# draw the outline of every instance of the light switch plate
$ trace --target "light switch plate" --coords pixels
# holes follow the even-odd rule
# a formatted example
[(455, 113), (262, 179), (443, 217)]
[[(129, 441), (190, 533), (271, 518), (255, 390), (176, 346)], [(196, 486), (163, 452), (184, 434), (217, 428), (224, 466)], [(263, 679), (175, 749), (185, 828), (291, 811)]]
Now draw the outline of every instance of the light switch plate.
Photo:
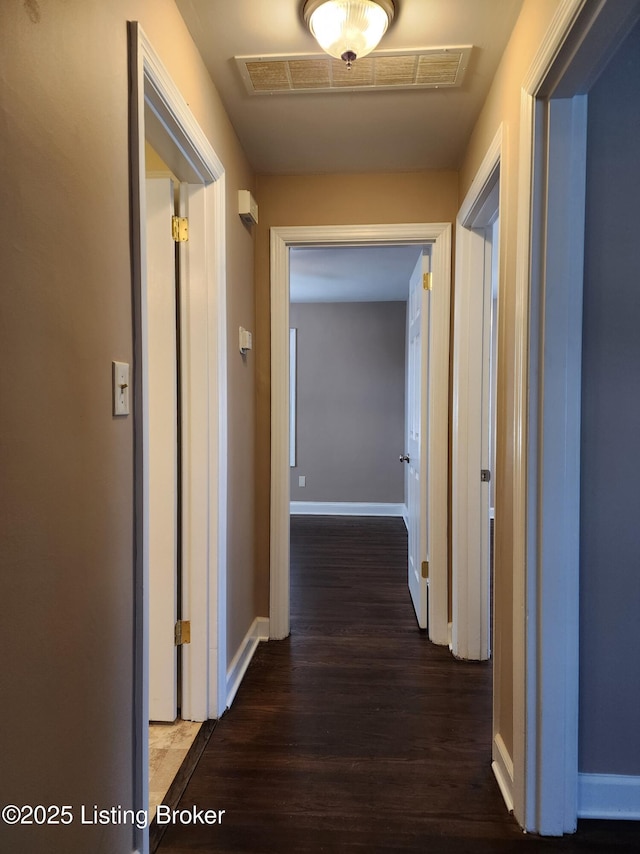
[(121, 362), (113, 361), (113, 415), (118, 416), (129, 415), (129, 364)]

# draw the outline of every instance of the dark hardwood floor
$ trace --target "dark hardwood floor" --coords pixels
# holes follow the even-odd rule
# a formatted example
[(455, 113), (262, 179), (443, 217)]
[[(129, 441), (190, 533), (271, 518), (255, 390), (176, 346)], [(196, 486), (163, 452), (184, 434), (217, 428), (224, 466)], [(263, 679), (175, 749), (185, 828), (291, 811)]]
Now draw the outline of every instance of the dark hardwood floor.
[(416, 625), (406, 583), (406, 533), (401, 519), (292, 517), (291, 636), (287, 640), (260, 645), (231, 710), (219, 721), (180, 802), (180, 808), (226, 809), (220, 827), (169, 825), (158, 850), (167, 854), (194, 852), (244, 852), (251, 854), (304, 854), (308, 852), (385, 852), (437, 854), (524, 852), (640, 852), (639, 823), (581, 822), (577, 836), (545, 840), (521, 832), (505, 807), (490, 768), (491, 712), (491, 665), (454, 661), (448, 650), (432, 645)]

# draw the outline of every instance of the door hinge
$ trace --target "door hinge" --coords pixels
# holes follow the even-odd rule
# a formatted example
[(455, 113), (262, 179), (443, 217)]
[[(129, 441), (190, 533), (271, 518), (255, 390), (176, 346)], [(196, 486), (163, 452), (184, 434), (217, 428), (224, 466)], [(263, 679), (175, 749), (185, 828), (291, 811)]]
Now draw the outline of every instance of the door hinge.
[(423, 289), (430, 291), (432, 290), (432, 273), (423, 273)]
[(190, 621), (182, 620), (178, 620), (175, 625), (175, 645), (177, 646), (190, 643), (191, 637)]
[(421, 568), (422, 579), (428, 579), (429, 577), (429, 562), (425, 560), (426, 561), (422, 561)]
[(487, 483), (491, 481), (491, 474), (490, 470), (486, 469), (482, 469), (481, 472), (481, 482), (487, 482)]
[(189, 238), (188, 233), (188, 218), (184, 217), (172, 216), (172, 237), (175, 242), (187, 242)]

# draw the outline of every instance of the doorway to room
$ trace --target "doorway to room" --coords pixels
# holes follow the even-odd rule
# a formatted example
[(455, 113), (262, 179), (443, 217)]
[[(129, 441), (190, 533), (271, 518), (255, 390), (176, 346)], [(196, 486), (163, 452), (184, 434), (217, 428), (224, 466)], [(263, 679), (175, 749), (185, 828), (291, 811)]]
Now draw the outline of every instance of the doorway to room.
[(290, 363), (291, 371), (290, 420), (291, 514), (298, 515), (402, 518), (409, 529), (409, 586), (422, 629), (426, 627), (427, 591), (411, 586), (416, 565), (420, 576), (420, 548), (427, 554), (426, 526), (415, 530), (427, 515), (420, 489), (420, 335), (423, 321), (428, 336), (428, 317), (420, 317), (423, 285), (423, 268), (428, 272), (430, 247), (417, 245), (384, 246), (296, 247), (290, 251)]
[[(290, 250), (296, 248), (356, 246), (430, 245), (432, 272), (424, 281), (429, 298), (429, 320), (431, 332), (423, 352), (429, 371), (429, 399), (421, 401), (427, 427), (422, 433), (424, 448), (421, 458), (429, 461), (426, 484), (428, 527), (432, 534), (428, 543), (429, 553), (421, 557), (426, 563), (429, 589), (428, 606), (429, 637), (436, 643), (447, 644), (447, 576), (449, 337), (449, 313), (451, 228), (449, 224), (413, 224), (409, 225), (335, 226), (276, 228), (271, 229), (272, 408), (271, 525), (271, 568), (270, 631), (273, 639), (289, 635), (289, 565), (290, 461), (290, 351), (289, 286)], [(426, 600), (427, 577), (422, 576), (424, 595)]]

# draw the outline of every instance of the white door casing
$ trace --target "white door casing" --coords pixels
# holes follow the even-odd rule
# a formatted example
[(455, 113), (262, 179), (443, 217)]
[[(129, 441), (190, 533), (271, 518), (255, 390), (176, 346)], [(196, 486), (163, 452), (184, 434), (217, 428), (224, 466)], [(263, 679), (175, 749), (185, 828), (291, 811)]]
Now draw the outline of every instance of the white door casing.
[[(518, 191), (515, 338), (515, 377), (516, 381), (513, 504), (514, 531), (513, 572), (514, 607), (513, 714), (514, 815), (525, 829), (545, 835), (560, 835), (576, 828), (578, 805), (578, 703), (580, 423), (582, 266), (584, 257), (586, 115), (585, 80), (595, 81), (603, 56), (594, 59), (593, 52), (606, 50), (611, 38), (624, 32), (624, 20), (612, 21), (612, 17), (628, 15), (629, 5), (606, 1), (590, 4), (583, 0), (562, 0), (522, 84)], [(597, 34), (589, 50), (580, 50), (591, 32)], [(564, 45), (571, 45), (564, 62), (555, 63)], [(551, 94), (558, 83), (564, 83), (562, 94), (554, 101)], [(604, 11), (605, 23), (599, 35), (598, 18)]]
[(448, 459), (449, 429), (449, 350), (451, 259), (451, 225), (447, 223), (281, 227), (271, 229), (271, 498), (270, 555), (270, 635), (273, 640), (289, 635), (289, 520), (290, 504), (289, 481), (290, 474), (289, 427), (289, 247), (320, 245), (363, 245), (432, 244), (433, 290), (431, 296), (431, 325), (433, 332), (429, 340), (429, 361), (431, 368), (428, 441), (429, 477), (427, 486), (428, 494), (430, 542), (430, 568), (428, 612), (429, 638), (436, 643), (446, 645), (448, 641)]
[(456, 272), (453, 357), (452, 519), (452, 650), (459, 659), (486, 660), (490, 654), (490, 612), (489, 513), (490, 483), (480, 480), (483, 469), (495, 480), (495, 472), (491, 471), (491, 375), (492, 295), (494, 268), (493, 224), (499, 211), (499, 172), (503, 141), (503, 127), (500, 126), (460, 209), (456, 229)]
[[(226, 707), (227, 388), (227, 335), (225, 237), (225, 169), (138, 23), (129, 24), (131, 80), (131, 139), (134, 353), (133, 401), (135, 456), (135, 656), (134, 809), (146, 809), (148, 805), (149, 568), (148, 559), (148, 406), (144, 354), (147, 343), (147, 268), (145, 223), (145, 139), (150, 141), (180, 179), (190, 182), (187, 199), (190, 236), (184, 263), (186, 284), (181, 296), (181, 351), (183, 359), (182, 422), (183, 469), (182, 474), (183, 521), (183, 576), (188, 594), (183, 601), (183, 615), (191, 621), (191, 643), (183, 650), (183, 716), (196, 721), (220, 716)], [(148, 851), (148, 829), (134, 829), (135, 845), (143, 854)]]
[(427, 490), (429, 460), (427, 454), (428, 420), (428, 385), (429, 375), (428, 352), (429, 330), (429, 291), (423, 288), (423, 275), (428, 272), (428, 257), (421, 255), (410, 278), (408, 303), (407, 382), (407, 470), (408, 560), (408, 584), (418, 624), (423, 629), (427, 629), (428, 613), (428, 579), (422, 571), (423, 561), (428, 565), (428, 523)]
[(174, 638), (174, 628), (177, 616), (178, 485), (177, 480), (178, 449), (177, 426), (178, 411), (177, 388), (176, 301), (175, 253), (171, 230), (171, 221), (174, 209), (174, 184), (169, 178), (155, 178), (146, 180), (147, 299), (147, 333), (146, 364), (149, 432), (148, 455), (149, 509), (148, 514), (149, 536), (149, 720), (171, 722), (177, 716), (177, 654)]

